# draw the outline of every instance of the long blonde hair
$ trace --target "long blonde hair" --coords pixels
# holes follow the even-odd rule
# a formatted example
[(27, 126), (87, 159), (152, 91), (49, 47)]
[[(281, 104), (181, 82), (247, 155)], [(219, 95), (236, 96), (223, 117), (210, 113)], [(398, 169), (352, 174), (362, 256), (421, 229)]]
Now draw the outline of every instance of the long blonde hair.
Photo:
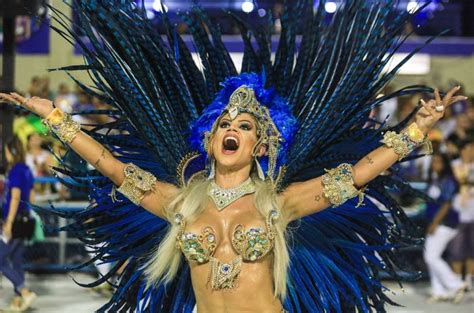
[[(164, 238), (146, 265), (144, 271), (147, 278), (147, 286), (163, 283), (165, 284), (171, 282), (175, 277), (180, 266), (182, 254), (176, 247), (176, 239), (179, 233), (179, 225), (172, 222), (169, 227), (168, 231)], [(193, 182), (180, 190), (177, 196), (167, 208), (167, 216), (169, 221), (173, 221), (176, 213), (181, 213), (187, 222), (192, 222), (205, 209), (208, 204), (209, 199), (207, 195), (207, 191), (210, 181), (203, 178), (196, 178)], [(274, 295), (282, 300), (286, 297), (287, 274), (287, 269), (289, 265), (289, 256), (286, 237), (286, 229), (287, 223), (284, 219), (282, 213), (274, 223), (275, 236), (273, 254), (273, 271)], [(255, 200), (254, 204), (258, 211), (262, 216), (267, 217), (271, 210), (277, 209), (275, 190), (270, 182), (264, 182), (257, 178), (253, 178), (256, 185)]]

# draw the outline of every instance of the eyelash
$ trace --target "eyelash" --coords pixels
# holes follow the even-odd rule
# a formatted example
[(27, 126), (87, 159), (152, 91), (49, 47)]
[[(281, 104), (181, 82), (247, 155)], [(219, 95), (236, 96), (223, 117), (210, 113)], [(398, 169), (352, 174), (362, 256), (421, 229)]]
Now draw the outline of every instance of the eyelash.
[[(240, 124), (239, 128), (240, 128), (246, 131), (250, 131), (252, 128), (252, 126), (248, 124), (244, 123), (245, 124)], [(230, 123), (226, 121), (222, 122), (221, 122), (219, 126), (221, 128), (226, 128), (230, 126)]]

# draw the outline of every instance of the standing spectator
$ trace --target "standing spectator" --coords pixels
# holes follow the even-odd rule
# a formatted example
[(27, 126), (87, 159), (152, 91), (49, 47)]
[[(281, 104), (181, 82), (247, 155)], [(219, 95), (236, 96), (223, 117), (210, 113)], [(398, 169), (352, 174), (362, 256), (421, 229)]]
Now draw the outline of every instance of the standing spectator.
[(464, 285), (462, 281), (452, 270), (446, 261), (443, 260), (442, 255), (448, 244), (457, 235), (458, 217), (457, 213), (452, 208), (452, 200), (458, 189), (458, 186), (454, 177), (448, 157), (446, 155), (437, 153), (433, 155), (428, 177), (428, 186), (427, 193), (435, 201), (427, 203), (427, 219), (429, 223), (425, 244), (424, 259), (428, 267), (431, 284), (431, 297), (426, 301), (430, 303), (447, 300), (453, 297), (453, 302), (457, 303), (461, 301), (464, 295)]
[(460, 192), (454, 200), (454, 207), (459, 213), (460, 222), (458, 235), (453, 240), (449, 247), (450, 255), (455, 272), (461, 277), (464, 269), (465, 274), (465, 281), (469, 289), (472, 288), (472, 276), (474, 273), (474, 140), (470, 139), (461, 145), (460, 159), (453, 161), (453, 169), (460, 186)]
[(13, 312), (25, 311), (37, 297), (35, 293), (26, 288), (25, 283), (25, 277), (23, 267), (23, 260), (24, 244), (22, 239), (12, 238), (13, 225), (17, 216), (29, 214), (29, 209), (26, 202), (33, 200), (33, 176), (29, 168), (25, 163), (25, 154), (23, 146), (17, 137), (13, 137), (6, 145), (5, 154), (8, 166), (8, 175), (6, 187), (6, 197), (2, 211), (2, 235), (0, 241), (0, 270), (6, 278), (12, 282), (16, 294), (6, 311)]

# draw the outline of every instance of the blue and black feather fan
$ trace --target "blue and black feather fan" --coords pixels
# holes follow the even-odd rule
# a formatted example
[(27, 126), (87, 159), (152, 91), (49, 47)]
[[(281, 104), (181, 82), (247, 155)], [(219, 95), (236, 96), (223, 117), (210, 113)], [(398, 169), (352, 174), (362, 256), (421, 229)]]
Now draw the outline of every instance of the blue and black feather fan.
[[(376, 97), (400, 67), (388, 72), (384, 70), (401, 42), (401, 31), (410, 14), (397, 11), (398, 1), (342, 1), (340, 8), (328, 24), (323, 1), (315, 8), (312, 0), (299, 0), (293, 5), (286, 1), (280, 19), (282, 28), (274, 61), (272, 57), (270, 20), (265, 20), (256, 27), (248, 24), (233, 13), (228, 12), (241, 34), (244, 50), (241, 70), (264, 78), (265, 88), (271, 91), (289, 107), (298, 127), (286, 149), (284, 185), (323, 175), (324, 170), (344, 162), (353, 163), (380, 145), (381, 133), (368, 118), (370, 111), (391, 97), (429, 91), (425, 86), (412, 86), (380, 98)], [(68, 66), (61, 69), (73, 75), (76, 70), (88, 70), (95, 86), (81, 86), (90, 94), (100, 97), (114, 108), (108, 112), (116, 122), (94, 128), (89, 134), (106, 146), (116, 157), (125, 162), (131, 162), (153, 173), (161, 180), (177, 184), (176, 169), (181, 159), (192, 150), (187, 140), (190, 136), (190, 125), (197, 120), (215, 99), (225, 80), (238, 74), (229, 53), (223, 43), (219, 29), (198, 5), (180, 16), (188, 26), (201, 65), (195, 64), (191, 51), (163, 12), (159, 17), (166, 34), (161, 36), (141, 8), (131, 0), (71, 0), (77, 17), (71, 29), (54, 29), (71, 43), (76, 41), (83, 50), (86, 65)], [(397, 262), (393, 249), (416, 242), (407, 235), (413, 232), (409, 221), (386, 188), (408, 190), (408, 185), (393, 176), (380, 176), (367, 185), (364, 206), (355, 209), (355, 200), (304, 218), (290, 225), (292, 236), (287, 298), (282, 301), (289, 312), (385, 312), (385, 304), (392, 303), (376, 276), (382, 271), (396, 276)], [(167, 286), (159, 285), (147, 290), (143, 269), (151, 253), (160, 243), (167, 230), (167, 222), (156, 217), (119, 195), (119, 202), (114, 202), (109, 198), (113, 184), (96, 171), (80, 172), (63, 162), (60, 173), (74, 177), (72, 187), (86, 188), (93, 202), (87, 209), (71, 214), (51, 210), (57, 214), (72, 218), (74, 222), (64, 228), (95, 249), (99, 260), (118, 263), (107, 276), (90, 285), (97, 285), (110, 278), (123, 265), (127, 264), (118, 282), (116, 294), (98, 311), (179, 312), (192, 312), (195, 302), (187, 264), (183, 261), (176, 279)], [(66, 26), (68, 22), (64, 15), (52, 8), (58, 25)], [(202, 158), (191, 168), (197, 171), (205, 166)], [(104, 129), (116, 131), (104, 135)], [(384, 205), (380, 209), (372, 199)]]

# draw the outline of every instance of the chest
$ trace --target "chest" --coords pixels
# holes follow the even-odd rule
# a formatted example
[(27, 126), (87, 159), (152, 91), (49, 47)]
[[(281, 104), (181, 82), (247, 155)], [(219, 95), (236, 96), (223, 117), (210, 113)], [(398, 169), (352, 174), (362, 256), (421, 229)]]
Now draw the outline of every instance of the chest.
[(244, 202), (239, 206), (238, 204), (230, 206), (221, 211), (219, 211), (211, 204), (198, 215), (186, 221), (186, 226), (184, 230), (186, 232), (199, 233), (207, 227), (212, 229), (214, 233), (221, 243), (231, 239), (235, 230), (241, 226), (245, 226), (246, 228), (255, 227), (265, 228), (265, 218), (257, 210), (253, 205)]
[(250, 261), (254, 261), (261, 258), (265, 255), (272, 249), (273, 245), (274, 234), (272, 224), (261, 214), (257, 210), (254, 206), (236, 203), (219, 212), (211, 205), (197, 216), (184, 222), (181, 226), (180, 232), (177, 239), (177, 244), (188, 260), (203, 263), (207, 262), (214, 254), (224, 256), (236, 255), (241, 255), (244, 260)]

